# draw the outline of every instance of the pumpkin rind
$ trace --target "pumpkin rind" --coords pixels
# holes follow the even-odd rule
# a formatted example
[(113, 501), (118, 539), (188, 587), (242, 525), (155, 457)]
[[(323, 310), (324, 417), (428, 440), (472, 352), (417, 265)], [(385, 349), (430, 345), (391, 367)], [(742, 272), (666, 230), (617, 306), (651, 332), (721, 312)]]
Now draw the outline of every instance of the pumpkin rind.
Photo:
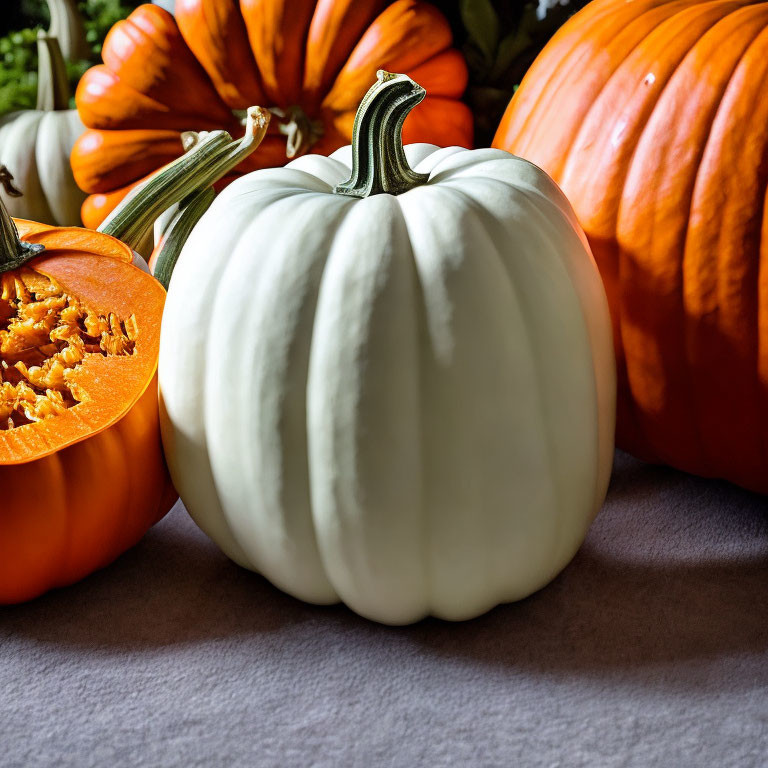
[(81, 442), (37, 460), (13, 465), (0, 464), (0, 482), (3, 488), (3, 503), (0, 509), (0, 604), (19, 603), (33, 598), (53, 588), (66, 586), (105, 566), (139, 541), (146, 531), (168, 511), (176, 498), (167, 478), (158, 431), (156, 380), (155, 376), (148, 383), (145, 392), (124, 417), (111, 427)]
[(768, 104), (762, 94), (768, 70), (768, 3), (745, 0), (709, 3), (596, 0), (566, 24), (539, 56), (513, 99), (493, 143), (536, 163), (550, 173), (568, 195), (589, 238), (606, 287), (612, 313), (619, 382), (617, 444), (639, 456), (701, 475), (725, 478), (753, 490), (767, 492), (768, 373), (764, 212), (768, 179)]
[[(95, 227), (147, 169), (149, 155), (166, 159), (170, 132), (222, 129), (238, 136), (239, 120), (231, 113), (254, 104), (283, 109), (299, 105), (309, 119), (322, 122), (324, 131), (311, 150), (326, 155), (350, 141), (354, 111), (377, 69), (385, 65), (418, 72), (431, 95), (405, 125), (406, 142), (431, 140), (444, 145), (472, 146), (472, 119), (468, 108), (458, 100), (466, 85), (467, 73), (463, 58), (452, 48), (449, 24), (434, 7), (419, 0), (350, 3), (309, 0), (287, 3), (280, 0), (238, 3), (233, 0), (185, 0), (176, 5), (176, 20), (158, 6), (142, 5), (110, 31), (103, 48), (104, 64), (91, 68), (82, 78), (75, 98), (87, 130), (74, 149), (71, 164), (80, 187), (98, 199), (84, 203), (83, 220)], [(286, 139), (280, 135), (278, 120), (273, 120), (273, 135), (227, 179), (227, 183), (241, 173), (286, 163)], [(119, 147), (123, 130), (147, 148), (139, 163)], [(183, 153), (180, 140), (174, 156)]]
[(318, 604), (343, 601), (362, 615), (391, 624), (409, 623), (429, 614), (455, 620), (475, 616), (502, 602), (520, 599), (549, 582), (573, 556), (604, 497), (612, 461), (614, 374), (607, 307), (599, 277), (570, 206), (551, 180), (537, 168), (504, 152), (412, 145), (405, 149), (413, 170), (431, 175), (427, 183), (395, 197), (383, 193), (360, 200), (331, 192), (351, 174), (349, 147), (327, 158), (312, 155), (238, 179), (221, 193), (190, 235), (174, 271), (164, 312), (159, 367), (163, 440), (172, 476), (191, 515), (230, 557), (295, 596)]

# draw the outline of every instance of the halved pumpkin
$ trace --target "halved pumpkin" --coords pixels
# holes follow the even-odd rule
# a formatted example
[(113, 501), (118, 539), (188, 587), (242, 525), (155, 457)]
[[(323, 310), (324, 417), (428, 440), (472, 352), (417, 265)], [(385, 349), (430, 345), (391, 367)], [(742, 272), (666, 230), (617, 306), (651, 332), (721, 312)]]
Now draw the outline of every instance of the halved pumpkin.
[[(8, 236), (0, 240), (0, 603), (22, 602), (57, 586), (67, 585), (108, 564), (132, 545), (170, 508), (175, 498), (162, 455), (158, 419), (156, 369), (165, 291), (154, 278), (132, 265), (132, 250), (111, 236), (76, 228), (54, 228), (20, 220), (13, 223), (21, 236), (15, 245)], [(14, 247), (24, 262), (11, 269)], [(6, 235), (11, 219), (0, 209)], [(31, 258), (30, 245), (44, 247)]]

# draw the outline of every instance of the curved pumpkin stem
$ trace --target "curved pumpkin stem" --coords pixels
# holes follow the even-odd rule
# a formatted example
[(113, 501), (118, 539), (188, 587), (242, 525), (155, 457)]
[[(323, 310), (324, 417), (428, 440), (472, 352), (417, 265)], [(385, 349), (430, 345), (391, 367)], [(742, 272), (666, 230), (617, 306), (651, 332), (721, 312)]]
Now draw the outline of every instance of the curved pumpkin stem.
[(233, 140), (227, 132), (222, 130), (199, 133), (188, 132), (183, 135), (183, 145), (188, 151), (147, 180), (136, 186), (110, 214), (99, 227), (98, 231), (114, 236), (135, 249), (143, 240), (157, 218), (166, 210), (198, 190), (212, 185), (238, 164), (259, 146), (266, 133), (270, 118), (269, 111), (260, 107), (251, 107), (248, 112), (245, 134), (240, 140)]
[(400, 194), (427, 181), (428, 175), (415, 172), (408, 163), (402, 141), (402, 126), (409, 112), (425, 98), (426, 91), (406, 75), (378, 70), (377, 81), (365, 95), (355, 115), (352, 145), (353, 167), (350, 179), (334, 189), (334, 193), (360, 197), (366, 197), (378, 193)]
[[(44, 245), (27, 243), (20, 240), (17, 228), (6, 208), (0, 197), (0, 274), (18, 268), (44, 250)], [(4, 165), (0, 165), (0, 183), (8, 195), (15, 197), (22, 196), (21, 191), (17, 189), (13, 183), (13, 177)]]
[(65, 58), (72, 61), (89, 58), (90, 52), (87, 43), (83, 20), (77, 8), (76, 0), (47, 0), (51, 21), (48, 31), (48, 36), (57, 38), (60, 44), (62, 53)]
[(44, 111), (55, 111), (69, 109), (70, 92), (65, 63), (58, 39), (42, 31), (38, 33), (37, 45), (38, 55), (38, 77), (36, 110)]
[(167, 291), (177, 260), (192, 230), (198, 221), (213, 202), (215, 195), (213, 188), (209, 186), (194, 192), (178, 204), (178, 209), (166, 226), (161, 239), (156, 248), (150, 261), (150, 270), (155, 277)]

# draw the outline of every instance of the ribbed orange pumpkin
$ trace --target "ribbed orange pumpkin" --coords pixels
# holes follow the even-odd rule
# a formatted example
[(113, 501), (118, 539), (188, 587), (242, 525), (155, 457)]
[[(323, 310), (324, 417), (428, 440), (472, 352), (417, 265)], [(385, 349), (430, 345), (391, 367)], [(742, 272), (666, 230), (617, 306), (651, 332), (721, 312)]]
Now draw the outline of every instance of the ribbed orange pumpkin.
[(430, 93), (404, 126), (404, 141), (467, 146), (472, 145), (472, 118), (469, 109), (459, 100), (468, 79), (463, 56), (453, 47), (449, 23), (433, 5), (413, 0), (177, 0), (175, 18), (156, 5), (143, 5), (111, 29), (102, 52), (104, 64), (89, 69), (78, 86), (76, 101), (82, 120), (88, 128), (73, 149), (72, 165), (77, 183), (91, 195), (82, 207), (83, 222), (95, 228), (136, 182), (182, 153), (181, 132), (223, 128), (234, 136), (241, 135), (240, 112), (255, 104), (275, 110), (271, 132), (257, 152), (238, 167), (238, 173), (284, 164), (290, 157), (308, 151), (327, 154), (350, 142), (355, 109), (380, 68), (411, 73)]
[(0, 604), (22, 602), (58, 586), (68, 585), (110, 562), (131, 546), (165, 513), (176, 498), (165, 467), (160, 440), (156, 367), (165, 291), (155, 279), (132, 264), (132, 250), (111, 236), (76, 228), (59, 228), (21, 220), (11, 220), (0, 202)]
[(569, 197), (586, 232), (605, 283), (612, 314), (619, 375), (618, 444), (637, 455), (701, 475), (725, 478), (751, 489), (768, 493), (768, 226), (764, 217), (768, 179), (768, 3), (751, 0), (595, 0), (567, 23), (541, 53), (511, 101), (493, 144), (533, 161), (553, 176)]

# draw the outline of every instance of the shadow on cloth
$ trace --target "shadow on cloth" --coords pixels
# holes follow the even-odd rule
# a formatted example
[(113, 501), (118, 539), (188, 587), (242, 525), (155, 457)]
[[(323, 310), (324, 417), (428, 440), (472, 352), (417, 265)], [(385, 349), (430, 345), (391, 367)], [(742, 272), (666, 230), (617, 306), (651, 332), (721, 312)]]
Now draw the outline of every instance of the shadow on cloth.
[(212, 639), (276, 631), (288, 624), (301, 622), (312, 609), (274, 589), (262, 578), (233, 564), (193, 523), (181, 505), (177, 505), (165, 518), (147, 533), (140, 543), (111, 565), (70, 587), (54, 590), (27, 604), (0, 608), (0, 633), (22, 634), (40, 641), (95, 648), (152, 648)]
[(694, 662), (720, 656), (759, 653), (768, 649), (768, 500), (721, 483), (701, 480), (663, 468), (645, 465), (619, 452), (608, 500), (577, 557), (551, 585), (520, 603), (500, 607), (475, 620), (458, 625), (431, 619), (407, 628), (380, 627), (339, 606), (324, 608), (306, 605), (279, 592), (259, 576), (235, 566), (197, 529), (180, 506), (116, 563), (75, 586), (53, 592), (26, 605), (0, 609), (0, 635), (31, 637), (38, 641), (93, 648), (148, 649), (211, 639), (242, 638), (289, 629), (292, 625), (311, 623), (314, 631), (364, 637), (366, 643), (414, 644), (432, 655), (558, 673), (640, 668), (672, 662)]
[[(768, 650), (768, 500), (720, 481), (703, 480), (666, 468), (644, 464), (617, 451), (612, 482), (606, 503), (576, 558), (552, 584), (518, 604), (502, 606), (467, 624), (447, 627), (446, 623), (430, 619), (410, 630), (418, 642), (440, 654), (459, 655), (491, 664), (538, 668), (543, 671), (624, 669), (676, 662), (697, 662), (721, 656), (762, 653)], [(763, 664), (767, 684), (768, 670)]]

